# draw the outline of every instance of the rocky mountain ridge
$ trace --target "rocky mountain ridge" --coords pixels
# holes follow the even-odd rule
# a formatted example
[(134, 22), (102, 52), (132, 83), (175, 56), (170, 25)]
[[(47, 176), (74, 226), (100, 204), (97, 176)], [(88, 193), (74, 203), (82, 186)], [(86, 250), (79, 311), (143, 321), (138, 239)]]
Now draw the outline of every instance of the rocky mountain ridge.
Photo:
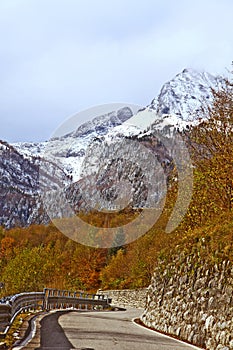
[[(86, 175), (88, 171), (87, 166), (82, 169), (83, 161), (86, 165), (98, 161), (97, 145), (101, 143), (105, 148), (102, 158), (107, 158), (107, 150), (106, 146), (113, 150), (111, 144), (117, 140), (132, 140), (140, 142), (141, 147), (149, 147), (160, 164), (165, 163), (168, 170), (171, 163), (171, 155), (164, 147), (162, 153), (159, 141), (153, 134), (153, 130), (170, 130), (186, 127), (193, 123), (198, 123), (199, 113), (203, 100), (211, 105), (212, 99), (212, 89), (218, 89), (221, 85), (222, 78), (213, 76), (208, 73), (201, 73), (186, 69), (164, 85), (158, 97), (153, 100), (151, 104), (134, 114), (130, 108), (126, 107), (95, 118), (91, 121), (85, 123), (71, 133), (63, 136), (54, 138), (46, 142), (36, 143), (21, 143), (10, 145), (4, 142), (0, 143), (1, 160), (0, 165), (1, 178), (0, 183), (0, 224), (8, 228), (14, 226), (24, 226), (34, 223), (48, 223), (49, 219), (44, 210), (40, 196), (40, 192), (65, 187), (74, 190), (73, 203), (74, 201), (76, 211), (79, 207), (79, 198), (83, 204), (81, 188), (83, 192), (87, 191), (86, 198), (93, 199), (96, 187), (93, 183), (91, 187)], [(118, 147), (118, 155), (113, 166), (110, 171), (109, 162), (102, 161), (101, 165), (102, 169), (101, 175), (94, 167), (94, 173), (103, 178), (104, 173), (106, 178), (102, 184), (103, 202), (111, 201), (118, 191), (113, 180), (113, 173), (119, 179), (130, 182), (132, 186), (131, 196), (135, 199), (133, 205), (141, 206), (145, 201), (149, 192), (145, 185), (145, 173), (140, 175), (140, 169), (134, 166), (129, 167), (124, 162), (125, 154), (120, 152)], [(159, 194), (154, 192), (150, 197), (159, 198)], [(127, 172), (122, 177), (122, 173)], [(91, 181), (96, 181), (96, 177)]]

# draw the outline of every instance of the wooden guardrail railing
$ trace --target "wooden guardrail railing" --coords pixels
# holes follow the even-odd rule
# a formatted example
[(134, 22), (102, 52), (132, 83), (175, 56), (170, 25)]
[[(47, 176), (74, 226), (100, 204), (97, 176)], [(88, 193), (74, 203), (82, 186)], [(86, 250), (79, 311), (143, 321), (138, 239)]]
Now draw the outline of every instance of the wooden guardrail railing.
[(35, 310), (39, 309), (48, 311), (52, 309), (65, 309), (71, 307), (75, 309), (93, 309), (94, 307), (107, 308), (111, 302), (108, 296), (99, 294), (89, 294), (82, 292), (73, 292), (66, 290), (59, 290), (55, 289), (45, 288), (43, 292), (22, 293), (0, 299), (0, 338), (4, 338), (8, 331), (16, 316), (21, 312), (28, 310)]

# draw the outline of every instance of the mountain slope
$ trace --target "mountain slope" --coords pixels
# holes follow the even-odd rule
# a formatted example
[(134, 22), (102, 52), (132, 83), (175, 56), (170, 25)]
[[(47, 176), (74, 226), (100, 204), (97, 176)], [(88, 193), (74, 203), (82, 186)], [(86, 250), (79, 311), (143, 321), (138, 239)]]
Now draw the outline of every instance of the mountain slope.
[(181, 73), (177, 74), (172, 80), (164, 84), (157, 98), (152, 101), (149, 107), (150, 108), (154, 109), (159, 116), (166, 115), (174, 115), (183, 120), (189, 122), (195, 121), (198, 113), (204, 101), (211, 104), (213, 97), (211, 89), (220, 89), (223, 79), (221, 76), (214, 76), (206, 72), (199, 72), (192, 69), (184, 69)]
[[(68, 180), (66, 175), (61, 168), (60, 171), (56, 171), (56, 176), (51, 179), (50, 173), (58, 166), (51, 162), (42, 159), (38, 157), (26, 157), (21, 154), (12, 146), (0, 140), (0, 220), (0, 224), (8, 228), (15, 226), (26, 226), (33, 223), (49, 222), (49, 219), (43, 209), (43, 205), (39, 196), (40, 188), (46, 188), (51, 187), (51, 181), (66, 183)], [(47, 170), (41, 173), (40, 184), (39, 183), (39, 170), (42, 164), (44, 164), (43, 168)]]
[(86, 150), (89, 144), (97, 137), (101, 137), (107, 134), (112, 129), (121, 124), (132, 117), (133, 113), (129, 106), (118, 110), (94, 118), (94, 119), (83, 124), (71, 133), (60, 137), (53, 138), (46, 142), (36, 143), (18, 143), (13, 146), (23, 155), (29, 157), (33, 155), (48, 159), (53, 160), (62, 166), (67, 174), (76, 182), (80, 176), (80, 168), (85, 155)]
[[(63, 136), (54, 138), (46, 142), (36, 143), (20, 143), (12, 145), (2, 142), (0, 168), (1, 175), (0, 184), (0, 224), (10, 227), (17, 225), (25, 226), (35, 222), (45, 222), (49, 220), (45, 213), (39, 195), (42, 190), (48, 191), (55, 186), (59, 188), (67, 187), (67, 192), (73, 200), (76, 209), (80, 208), (79, 203), (83, 203), (82, 193), (86, 192), (86, 198), (96, 205), (95, 193), (96, 189), (95, 182), (91, 187), (87, 176), (88, 172), (88, 165), (92, 164), (92, 169), (99, 177), (92, 177), (92, 181), (101, 177), (101, 188), (103, 195), (102, 205), (106, 204), (106, 198), (110, 202), (118, 191), (112, 175), (131, 182), (133, 189), (131, 195), (135, 200), (131, 204), (139, 207), (145, 203), (148, 193), (144, 185), (146, 169), (144, 167), (144, 173), (139, 176), (137, 167), (129, 167), (124, 160), (126, 156), (123, 149), (117, 148), (118, 159), (111, 163), (110, 169), (107, 158), (109, 146), (110, 156), (114, 155), (114, 145), (124, 140), (139, 141), (141, 147), (146, 147), (150, 149), (160, 164), (166, 164), (166, 176), (171, 168), (172, 156), (165, 147), (161, 148), (159, 141), (154, 135), (154, 131), (161, 130), (166, 134), (178, 128), (187, 128), (191, 124), (198, 123), (200, 119), (200, 110), (203, 102), (211, 105), (213, 97), (212, 90), (220, 87), (223, 78), (213, 76), (208, 73), (202, 73), (189, 69), (185, 69), (164, 85), (159, 94), (147, 107), (143, 108), (134, 115), (131, 109), (127, 107), (96, 117), (91, 121), (86, 122), (71, 133)], [(102, 153), (102, 170), (98, 174), (98, 164), (99, 160), (97, 152), (100, 142), (105, 149)], [(160, 198), (157, 192), (153, 192), (151, 198)], [(131, 162), (135, 161), (132, 156)], [(148, 172), (150, 166), (148, 162)]]

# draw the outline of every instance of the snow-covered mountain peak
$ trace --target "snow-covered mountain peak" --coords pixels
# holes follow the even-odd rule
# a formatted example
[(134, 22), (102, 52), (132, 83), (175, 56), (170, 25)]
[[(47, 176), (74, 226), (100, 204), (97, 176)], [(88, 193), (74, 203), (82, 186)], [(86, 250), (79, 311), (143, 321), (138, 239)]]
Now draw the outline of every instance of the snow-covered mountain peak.
[(201, 72), (191, 69), (184, 69), (181, 73), (177, 74), (174, 78), (164, 84), (157, 98), (156, 97), (148, 107), (142, 108), (135, 113), (128, 106), (119, 108), (114, 111), (107, 113), (103, 113), (86, 122), (70, 133), (61, 137), (56, 137), (46, 142), (38, 143), (21, 143), (13, 145), (19, 152), (29, 159), (32, 156), (39, 156), (48, 159), (55, 159), (60, 165), (64, 166), (64, 170), (77, 181), (80, 177), (80, 169), (88, 147), (92, 143), (95, 138), (104, 138), (106, 142), (110, 142), (116, 138), (128, 137), (132, 136), (141, 137), (151, 129), (164, 130), (172, 131), (175, 128), (185, 128), (191, 124), (197, 123), (200, 117), (198, 113), (204, 101), (210, 105), (212, 101), (212, 88), (217, 89), (221, 86), (223, 78), (214, 76), (206, 72)]
[[(86, 176), (87, 165), (91, 164), (96, 172), (100, 164), (101, 185), (107, 185), (103, 192), (106, 199), (110, 198), (116, 191), (114, 180), (116, 176), (134, 179), (133, 193), (134, 205), (140, 205), (146, 194), (143, 184), (143, 177), (138, 173), (138, 169), (132, 166), (128, 168), (125, 160), (129, 159), (133, 165), (133, 160), (128, 157), (123, 146), (128, 142), (140, 141), (135, 143), (136, 147), (142, 146), (148, 147), (159, 160), (167, 165), (167, 173), (169, 172), (170, 156), (164, 147), (158, 146), (156, 139), (156, 130), (161, 131), (167, 136), (172, 136), (174, 130), (183, 129), (200, 122), (200, 118), (207, 117), (199, 114), (204, 103), (211, 106), (213, 99), (212, 88), (217, 90), (222, 86), (223, 77), (214, 76), (206, 72), (199, 72), (192, 69), (185, 69), (172, 79), (164, 84), (158, 96), (145, 108), (130, 105), (107, 109), (101, 108), (101, 113), (95, 109), (90, 114), (91, 120), (78, 127), (74, 127), (70, 133), (62, 132), (54, 133), (55, 137), (46, 142), (36, 143), (19, 143), (11, 145), (0, 141), (0, 190), (1, 194), (0, 207), (0, 224), (9, 227), (20, 225), (24, 226), (33, 223), (48, 222), (49, 218), (43, 208), (43, 204), (39, 197), (40, 191), (46, 191), (55, 181), (55, 185), (62, 184), (68, 191), (77, 208), (86, 210), (86, 199), (95, 198), (96, 184), (90, 185), (90, 177)], [(109, 153), (113, 156), (115, 163), (112, 168), (105, 162)], [(103, 146), (103, 152), (98, 154), (99, 144)], [(140, 152), (140, 148), (134, 152), (137, 156)], [(53, 212), (57, 213), (57, 201)], [(150, 168), (150, 161), (146, 158), (146, 162)], [(78, 124), (72, 122), (69, 126)], [(82, 193), (87, 193), (86, 197)]]
[(128, 107), (124, 107), (114, 111), (98, 116), (89, 121), (86, 122), (80, 126), (72, 133), (70, 134), (74, 137), (80, 137), (93, 132), (97, 135), (101, 135), (106, 134), (109, 130), (110, 129), (122, 124), (124, 122), (133, 116), (133, 114), (132, 110)]
[(157, 98), (153, 99), (149, 108), (156, 110), (158, 116), (168, 115), (177, 116), (181, 121), (190, 122), (195, 122), (200, 111), (201, 106), (204, 103), (211, 104), (212, 100), (212, 89), (219, 89), (222, 83), (223, 78), (219, 76), (214, 76), (206, 72), (200, 72), (190, 68), (186, 68), (172, 79), (164, 84)]
[(102, 137), (108, 134), (113, 129), (125, 122), (133, 116), (133, 111), (127, 106), (105, 114), (95, 117), (91, 120), (84, 123), (72, 132), (61, 137), (56, 137), (52, 138), (48, 141), (39, 143), (16, 143), (14, 146), (20, 154), (29, 159), (33, 156), (38, 156), (56, 162), (63, 167), (66, 173), (71, 176), (76, 182), (79, 178), (81, 165), (85, 155), (86, 150), (90, 143), (97, 137)]

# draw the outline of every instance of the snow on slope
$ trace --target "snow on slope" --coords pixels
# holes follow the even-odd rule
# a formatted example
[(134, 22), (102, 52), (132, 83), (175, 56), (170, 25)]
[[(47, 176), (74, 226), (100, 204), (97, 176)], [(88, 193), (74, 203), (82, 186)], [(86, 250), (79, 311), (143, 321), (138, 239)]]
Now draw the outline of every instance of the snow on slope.
[(199, 72), (192, 69), (184, 69), (181, 73), (177, 74), (173, 79), (164, 84), (157, 98), (153, 99), (150, 105), (140, 110), (134, 115), (131, 110), (127, 107), (120, 109), (116, 112), (109, 113), (95, 118), (91, 121), (86, 122), (73, 132), (60, 138), (51, 139), (50, 141), (39, 143), (19, 143), (13, 145), (20, 153), (29, 158), (34, 155), (50, 159), (59, 163), (64, 169), (66, 173), (72, 176), (73, 181), (78, 181), (80, 177), (82, 165), (88, 146), (97, 138), (104, 138), (107, 143), (117, 138), (133, 136), (141, 137), (151, 129), (155, 129), (159, 130), (185, 128), (199, 122), (201, 105), (205, 102), (210, 105), (213, 98), (211, 88), (218, 89), (221, 85), (223, 78), (218, 76), (214, 76), (205, 72)]
[(173, 115), (182, 120), (191, 122), (195, 121), (198, 113), (203, 102), (211, 103), (213, 98), (211, 89), (220, 89), (223, 79), (221, 76), (214, 76), (206, 72), (199, 72), (192, 69), (184, 69), (181, 73), (177, 74), (173, 79), (163, 85), (163, 86), (158, 97), (153, 100), (149, 108), (156, 110), (158, 116), (167, 115)]
[(108, 133), (113, 128), (120, 125), (133, 115), (132, 111), (127, 107), (125, 107), (107, 114), (97, 117), (90, 121), (83, 124), (71, 133), (62, 137), (53, 138), (47, 142), (35, 143), (17, 143), (13, 144), (20, 154), (29, 159), (33, 156), (39, 156), (50, 160), (57, 163), (59, 166), (63, 167), (66, 173), (72, 177), (73, 181), (77, 181), (80, 177), (80, 172), (83, 159), (84, 159), (86, 150), (90, 143), (97, 137), (102, 137)]
[[(114, 143), (118, 143), (118, 157), (124, 159), (124, 147), (119, 147), (127, 141), (127, 137), (134, 136), (134, 139), (143, 139), (137, 145), (145, 145), (148, 149), (151, 145), (153, 152), (166, 162), (169, 172), (169, 156), (164, 149), (156, 150), (156, 143), (146, 141), (153, 140), (154, 129), (169, 132), (175, 129), (185, 128), (200, 121), (200, 110), (202, 103), (211, 104), (213, 98), (211, 88), (218, 89), (221, 85), (223, 78), (213, 76), (208, 73), (197, 72), (190, 69), (186, 69), (163, 86), (158, 97), (153, 100), (151, 104), (140, 110), (134, 115), (128, 107), (122, 108), (115, 112), (105, 114), (85, 123), (71, 133), (63, 136), (54, 138), (46, 142), (36, 143), (17, 143), (12, 146), (0, 141), (0, 187), (1, 191), (0, 206), (0, 224), (9, 228), (15, 226), (26, 226), (32, 223), (49, 223), (49, 218), (43, 209), (43, 205), (38, 195), (41, 189), (47, 191), (54, 182), (66, 186), (70, 191), (78, 205), (83, 201), (79, 188), (83, 189), (89, 199), (95, 198), (96, 186), (91, 187), (87, 172), (89, 163), (96, 166), (100, 158), (95, 147), (98, 142), (108, 146), (103, 149), (103, 155), (101, 160), (103, 164), (103, 182), (107, 187), (105, 196), (111, 196), (112, 187), (111, 183), (116, 175), (120, 176), (121, 168), (127, 169), (120, 159), (114, 165), (110, 174), (103, 161), (107, 158), (108, 148), (113, 155), (115, 151)], [(143, 179), (139, 176), (134, 187), (134, 193), (135, 203), (140, 205), (143, 194)], [(77, 185), (77, 191), (72, 192)], [(134, 176), (135, 171), (131, 170)]]
[[(205, 102), (208, 106), (212, 103), (213, 99), (212, 89), (218, 90), (223, 82), (223, 78), (219, 76), (214, 76), (206, 72), (199, 72), (192, 69), (184, 69), (181, 73), (177, 74), (173, 79), (164, 84), (158, 96), (152, 100), (151, 104), (141, 110), (136, 114), (121, 125), (108, 132), (107, 139), (113, 139), (117, 136), (129, 136), (142, 134), (138, 137), (142, 137), (146, 133), (150, 133), (149, 129), (160, 130), (185, 129), (200, 122), (200, 116), (201, 107)], [(203, 118), (206, 116), (201, 116)]]

